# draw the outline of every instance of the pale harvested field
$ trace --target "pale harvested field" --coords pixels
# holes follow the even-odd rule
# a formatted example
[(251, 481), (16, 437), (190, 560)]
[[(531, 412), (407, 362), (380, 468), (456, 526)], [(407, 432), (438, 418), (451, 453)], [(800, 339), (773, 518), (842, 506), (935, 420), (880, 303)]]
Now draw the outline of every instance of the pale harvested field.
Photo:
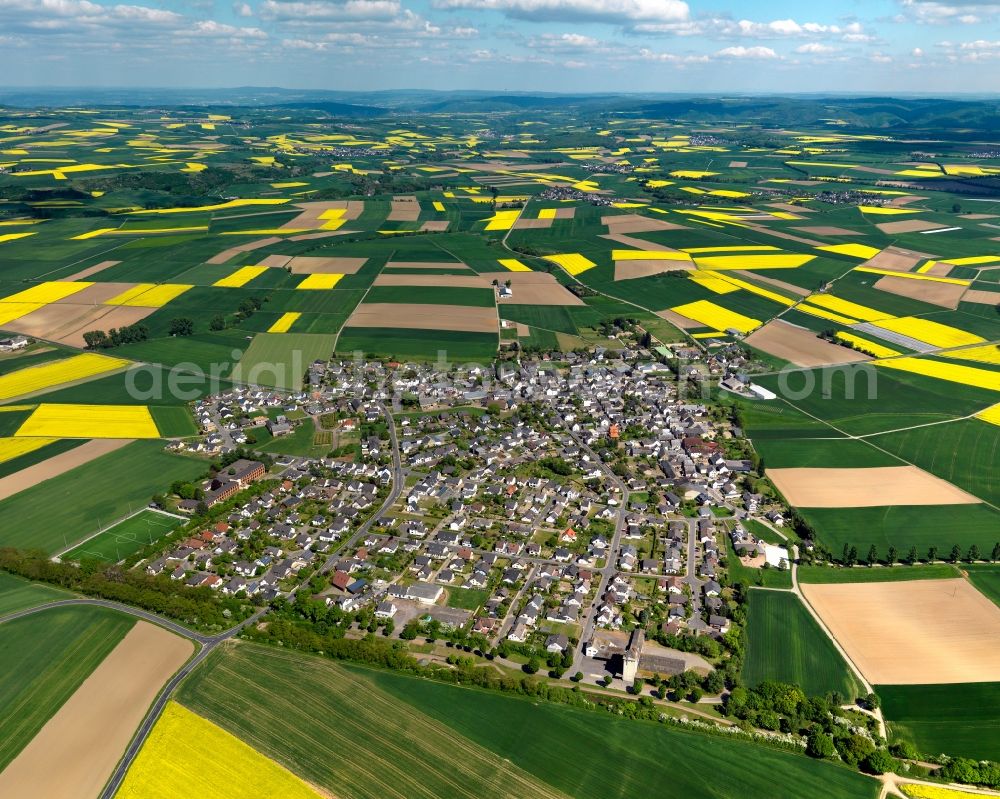
[(530, 327), (528, 325), (521, 323), (515, 323), (515, 329), (518, 337), (529, 337), (531, 333)]
[(782, 211), (793, 213), (815, 213), (815, 209), (796, 204), (776, 202), (777, 203), (768, 203), (767, 207)]
[(746, 343), (769, 354), (803, 367), (812, 367), (830, 364), (852, 363), (872, 359), (868, 355), (849, 348), (832, 343), (820, 338), (812, 331), (793, 325), (782, 320), (773, 320), (746, 337)]
[(415, 221), (419, 218), (420, 212), (420, 206), (415, 196), (395, 196), (391, 202), (389, 215), (387, 217), (387, 221), (398, 221), (402, 222)]
[(701, 323), (679, 314), (671, 310), (668, 309), (656, 312), (657, 316), (667, 321), (682, 330), (697, 328), (703, 326)]
[(97, 304), (102, 304), (108, 300), (134, 287), (138, 284), (130, 282), (123, 282), (105, 283), (97, 282), (69, 296), (56, 301), (52, 304), (64, 305), (87, 306)]
[(694, 267), (691, 262), (657, 259), (643, 260), (615, 261), (614, 281), (629, 280), (675, 271), (689, 271)]
[(939, 283), (930, 281), (884, 276), (874, 284), (874, 288), (890, 293), (926, 302), (951, 309), (957, 309), (960, 298), (968, 290), (966, 286), (955, 284)]
[(466, 264), (459, 262), (419, 262), (397, 261), (391, 261), (386, 264), (385, 269), (470, 269)]
[(746, 161), (731, 161), (729, 164), (729, 168), (744, 168), (748, 165)]
[(1000, 681), (1000, 609), (965, 580), (960, 579), (902, 581), (844, 584), (803, 584), (801, 588), (807, 599), (868, 681), (874, 684), (916, 684)]
[(1000, 292), (994, 292), (985, 290), (969, 289), (962, 298), (962, 301), (979, 304), (994, 305), (1000, 304)]
[(887, 247), (876, 255), (861, 264), (863, 266), (902, 272), (908, 272), (922, 260), (933, 256), (893, 247)]
[(488, 279), (484, 276), (475, 275), (399, 274), (388, 274), (384, 273), (377, 276), (373, 282), (373, 286), (415, 286), (448, 287), (491, 288), (492, 277)]
[(59, 476), (71, 470), (131, 443), (133, 439), (95, 439), (84, 443), (77, 447), (49, 458), (39, 463), (27, 467), (13, 474), (0, 478), (0, 501), (42, 482)]
[(976, 220), (993, 219), (998, 218), (996, 214), (980, 213), (969, 213), (963, 215), (962, 219)]
[(845, 468), (792, 468), (768, 469), (767, 474), (791, 505), (808, 508), (833, 508), (977, 504), (982, 500), (915, 466), (908, 465), (895, 467)]
[(356, 274), (369, 259), (361, 257), (318, 257), (298, 256), (290, 259), (287, 265), (293, 274)]
[(920, 219), (909, 219), (876, 224), (876, 227), (886, 234), (895, 234), (913, 232), (918, 232), (946, 227), (942, 224)]
[(609, 215), (601, 217), (601, 224), (606, 225), (612, 234), (625, 234), (667, 230), (684, 229), (684, 226), (662, 220), (654, 219), (637, 214), (619, 214), (617, 215)]
[(546, 229), (551, 228), (553, 221), (551, 218), (541, 219), (534, 219), (521, 217), (513, 224), (513, 229)]
[(450, 220), (430, 220), (422, 223), (419, 231), (430, 232), (443, 232), (448, 230), (450, 225)]
[(490, 285), (495, 278), (503, 283), (510, 279), (513, 296), (502, 300), (504, 305), (544, 305), (581, 306), (585, 304), (582, 300), (557, 281), (552, 274), (541, 272), (505, 272), (485, 273), (480, 274)]
[(76, 347), (84, 347), (83, 333), (91, 330), (125, 326), (137, 323), (157, 309), (131, 306), (75, 305), (53, 303), (4, 325), (6, 329), (36, 338), (53, 341)]
[(496, 332), (499, 327), (494, 307), (482, 308), (478, 307), (429, 304), (383, 303), (366, 303), (358, 306), (347, 321), (345, 327), (390, 328), (440, 330), (472, 332)]
[(70, 282), (84, 280), (89, 277), (113, 266), (119, 265), (120, 261), (108, 260), (94, 265), (72, 275), (58, 279), (62, 282)]
[(278, 243), (283, 240), (278, 237), (272, 236), (253, 241), (236, 245), (221, 252), (209, 259), (206, 263), (214, 265), (219, 264), (223, 264), (239, 254), (256, 250)]
[(936, 262), (922, 273), (942, 277), (947, 277), (953, 269), (953, 265), (943, 262)]
[(48, 799), (91, 799), (99, 795), (153, 701), (166, 681), (181, 667), (194, 651), (193, 643), (150, 623), (139, 621), (0, 775), (0, 795), (11, 797), (44, 797)]
[(312, 240), (328, 238), (356, 233), (358, 231), (344, 230), (337, 230), (335, 231), (319, 231), (310, 233), (306, 233), (290, 236), (287, 240), (295, 242), (307, 240)]
[(791, 228), (794, 230), (820, 236), (856, 236), (858, 232), (833, 226), (804, 226)]
[(745, 279), (755, 280), (781, 289), (792, 294), (804, 297), (809, 296), (810, 291), (779, 279), (758, 274), (743, 270), (735, 270), (731, 273)]
[(330, 220), (324, 219), (322, 215), (327, 211), (334, 210), (343, 210), (344, 214), (340, 218), (346, 220), (353, 220), (359, 217), (364, 209), (364, 201), (353, 201), (342, 200), (338, 201), (324, 201), (295, 203), (295, 207), (302, 210), (300, 214), (280, 226), (285, 229), (320, 228)]
[(564, 208), (560, 208), (555, 210), (555, 218), (564, 220), (575, 218), (576, 208), (574, 207), (568, 207)]
[(273, 254), (267, 256), (256, 265), (271, 268), (284, 268), (292, 260), (292, 256)]

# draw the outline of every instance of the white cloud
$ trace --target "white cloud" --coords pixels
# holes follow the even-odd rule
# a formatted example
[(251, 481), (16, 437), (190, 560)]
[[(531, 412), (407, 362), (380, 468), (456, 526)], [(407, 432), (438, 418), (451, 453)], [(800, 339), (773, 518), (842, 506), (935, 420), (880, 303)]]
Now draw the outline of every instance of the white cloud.
[(811, 42), (806, 44), (801, 45), (795, 49), (795, 52), (801, 54), (815, 54), (820, 55), (833, 53), (839, 50), (837, 47), (817, 42)]
[(721, 49), (716, 54), (718, 57), (740, 59), (767, 60), (778, 59), (779, 57), (775, 50), (769, 47), (760, 46), (747, 47), (740, 45)]
[(258, 8), (258, 16), (263, 20), (304, 24), (328, 21), (388, 19), (400, 16), (403, 10), (399, 0), (343, 0), (343, 2), (329, 2), (325, 0), (293, 0), (289, 3), (278, 0), (266, 0)]
[(948, 24), (957, 23), (969, 25), (995, 18), (1000, 2), (976, 0), (946, 3), (935, 0), (899, 0), (905, 12), (904, 17), (926, 24)]
[(543, 45), (591, 48), (597, 47), (600, 43), (595, 38), (575, 33), (551, 34), (546, 33), (539, 37), (535, 42)]
[(690, 14), (689, 6), (682, 0), (433, 0), (436, 8), (454, 9), (458, 8), (501, 11), (510, 18), (538, 21), (586, 20), (624, 23), (640, 21), (668, 23), (686, 22)]
[(233, 4), (233, 10), (236, 15), (244, 18), (253, 16), (253, 10), (249, 4), (244, 2), (239, 4), (238, 2)]

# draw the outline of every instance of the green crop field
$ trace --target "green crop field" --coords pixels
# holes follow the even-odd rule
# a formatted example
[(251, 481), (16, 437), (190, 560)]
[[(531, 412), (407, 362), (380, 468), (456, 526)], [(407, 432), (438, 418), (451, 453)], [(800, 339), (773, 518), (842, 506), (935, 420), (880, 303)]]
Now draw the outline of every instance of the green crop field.
[(965, 684), (876, 686), (876, 691), (882, 701), (883, 712), (889, 723), (890, 739), (899, 739), (911, 742), (922, 755), (933, 756), (943, 753), (980, 759), (996, 759), (1000, 746), (1000, 683), (963, 683)]
[[(165, 491), (174, 480), (191, 480), (206, 471), (208, 464), (197, 459), (165, 452), (161, 440), (145, 440), (134, 442), (65, 473), (57, 479), (45, 481), (0, 501), (0, 545), (40, 549), (53, 552), (93, 534), (103, 525), (125, 516), (148, 503), (153, 494)], [(107, 491), (108, 486), (115, 486), (115, 491)]]
[(1000, 459), (1000, 427), (974, 418), (872, 437), (873, 443), (989, 502), (1000, 506), (1000, 474), (995, 466)]
[(14, 612), (61, 599), (71, 598), (73, 595), (60, 589), (45, 584), (33, 583), (16, 576), (0, 571), (0, 617)]
[[(51, 443), (18, 457), (0, 463), (0, 477), (4, 477), (41, 462), (60, 453), (68, 451), (84, 443), (82, 439), (60, 439)], [(14, 414), (0, 413), (0, 422), (4, 417)]]
[(780, 439), (763, 437), (753, 439), (754, 447), (763, 461), (766, 468), (851, 468), (901, 466), (905, 465), (900, 459), (879, 450), (862, 440), (841, 438), (796, 438)]
[(5, 676), (0, 682), (0, 771), (4, 768), (33, 737), (135, 624), (132, 618), (104, 608), (79, 606), (52, 609), (0, 624), (0, 672)]
[(495, 303), (495, 294), (492, 288), (457, 287), (441, 286), (373, 286), (365, 297), (365, 303), (406, 303), (486, 307), (493, 307)]
[(483, 363), (492, 361), (497, 350), (498, 338), (495, 333), (436, 330), (418, 330), (398, 328), (359, 328), (345, 327), (337, 340), (337, 353), (347, 356), (356, 351), (413, 360), (438, 360), (440, 352), (444, 352), (447, 360), (453, 363), (471, 361)]
[(759, 589), (751, 591), (747, 630), (748, 645), (743, 668), (743, 678), (751, 686), (766, 680), (775, 680), (799, 685), (809, 695), (823, 695), (831, 691), (838, 691), (850, 701), (862, 688), (830, 640), (794, 594)]
[(979, 591), (989, 598), (1000, 607), (1000, 566), (993, 564), (963, 564), (962, 569), (967, 572), (968, 578)]
[(856, 547), (860, 558), (866, 558), (870, 545), (875, 544), (879, 557), (885, 558), (890, 545), (896, 546), (899, 558), (905, 556), (912, 545), (917, 547), (918, 557), (925, 558), (931, 545), (938, 548), (938, 560), (947, 557), (953, 545), (959, 545), (963, 557), (969, 545), (976, 544), (982, 553), (989, 553), (997, 540), (1000, 527), (1000, 512), (981, 504), (941, 506), (937, 505), (852, 508), (816, 508), (800, 509), (801, 514), (816, 531), (819, 538), (839, 557), (845, 544)]
[(216, 652), (180, 687), (180, 701), (322, 788), (361, 799), (381, 799), (390, 794), (418, 799), (470, 799), (517, 796), (599, 799), (609, 796), (651, 796), (724, 799), (758, 794), (781, 799), (811, 795), (830, 797), (875, 797), (876, 783), (850, 770), (808, 760), (803, 756), (641, 722), (418, 679), (395, 673), (343, 667), (316, 657), (240, 643)]
[(330, 334), (274, 333), (258, 333), (232, 373), (233, 382), (250, 382), (260, 385), (292, 390), (300, 388), (304, 376), (312, 362), (318, 359), (325, 360), (331, 358), (336, 337)]
[(814, 584), (884, 582), (930, 579), (947, 579), (961, 576), (958, 568), (949, 564), (936, 564), (908, 566), (897, 565), (892, 568), (878, 567), (860, 567), (846, 568), (802, 565), (798, 567), (797, 576), (799, 583)]
[(126, 558), (176, 529), (184, 520), (171, 517), (145, 508), (139, 513), (103, 531), (61, 556), (62, 561), (73, 560), (93, 559), (115, 563)]

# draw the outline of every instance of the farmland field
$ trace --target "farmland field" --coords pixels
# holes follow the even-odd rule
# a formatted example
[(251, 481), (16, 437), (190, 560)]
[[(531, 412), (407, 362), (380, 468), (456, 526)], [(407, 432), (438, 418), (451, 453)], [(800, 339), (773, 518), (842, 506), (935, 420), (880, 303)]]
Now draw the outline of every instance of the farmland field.
[(126, 558), (167, 534), (185, 521), (145, 509), (137, 514), (107, 529), (61, 556), (62, 560), (73, 560), (94, 559), (103, 561), (116, 562)]
[(799, 685), (807, 695), (823, 695), (831, 691), (837, 691), (849, 701), (859, 692), (860, 685), (830, 640), (794, 594), (763, 590), (751, 590), (748, 619), (748, 644), (742, 678), (752, 686), (766, 680), (776, 680)]
[(5, 676), (0, 688), (0, 771), (25, 746), (104, 658), (124, 637), (135, 622), (132, 618), (107, 609), (82, 606), (47, 610), (0, 625), (0, 668)]
[[(161, 441), (137, 441), (74, 469), (53, 480), (42, 482), (0, 502), (0, 545), (39, 548), (51, 552), (78, 541), (110, 523), (147, 504), (153, 494), (162, 492), (173, 480), (191, 480), (206, 471), (206, 464), (196, 459), (165, 452)], [(116, 487), (113, 493), (101, 489), (109, 484)]]
[(271, 334), (258, 333), (232, 372), (233, 382), (254, 382), (259, 385), (266, 385), (290, 390), (300, 387), (304, 375), (313, 361), (318, 359), (327, 360), (332, 354), (335, 338), (331, 335), (292, 333)]
[(967, 572), (968, 578), (977, 589), (1000, 607), (1000, 567), (996, 564), (963, 564), (962, 569)]
[(834, 568), (804, 565), (798, 567), (797, 575), (799, 583), (814, 583), (818, 584), (904, 581), (926, 579), (943, 579), (961, 576), (958, 567), (948, 564), (927, 564), (912, 567), (898, 566), (891, 568), (869, 568), (865, 567), (843, 568)]
[(73, 595), (60, 589), (44, 584), (34, 583), (4, 572), (0, 572), (0, 618), (10, 613), (61, 599), (71, 598)]
[(1000, 683), (965, 683), (948, 685), (877, 685), (876, 690), (882, 701), (883, 712), (889, 723), (890, 737), (911, 742), (920, 753), (931, 756), (944, 752), (976, 759), (995, 758), (1000, 746)]
[[(343, 667), (315, 657), (242, 644), (215, 653), (182, 685), (179, 701), (320, 787), (357, 797), (440, 797), (545, 796), (593, 799), (622, 794), (673, 796), (689, 799), (744, 796), (757, 791), (790, 799), (816, 790), (828, 797), (875, 797), (875, 784), (845, 769), (810, 762), (801, 756), (637, 722), (470, 689), (463, 689), (393, 673)], [(545, 740), (545, 746), (525, 743), (532, 740)], [(503, 723), (482, 724), (484, 717)]]

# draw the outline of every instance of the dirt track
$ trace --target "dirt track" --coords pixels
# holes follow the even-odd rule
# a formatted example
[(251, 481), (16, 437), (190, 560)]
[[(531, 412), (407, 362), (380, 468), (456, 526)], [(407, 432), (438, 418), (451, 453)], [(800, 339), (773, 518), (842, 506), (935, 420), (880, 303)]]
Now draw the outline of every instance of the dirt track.
[(962, 504), (974, 504), (982, 502), (978, 498), (937, 477), (914, 466), (864, 468), (790, 468), (768, 469), (767, 474), (791, 505), (807, 508), (885, 507), (898, 505), (911, 506)]
[(0, 797), (44, 797), (48, 799), (91, 799), (98, 796), (158, 692), (174, 672), (178, 670), (193, 652), (193, 643), (150, 623), (139, 621), (0, 775)]
[(999, 681), (1000, 674), (1000, 609), (964, 579), (945, 579), (871, 583), (825, 584), (803, 584), (800, 589), (869, 682), (876, 684), (919, 684)]

